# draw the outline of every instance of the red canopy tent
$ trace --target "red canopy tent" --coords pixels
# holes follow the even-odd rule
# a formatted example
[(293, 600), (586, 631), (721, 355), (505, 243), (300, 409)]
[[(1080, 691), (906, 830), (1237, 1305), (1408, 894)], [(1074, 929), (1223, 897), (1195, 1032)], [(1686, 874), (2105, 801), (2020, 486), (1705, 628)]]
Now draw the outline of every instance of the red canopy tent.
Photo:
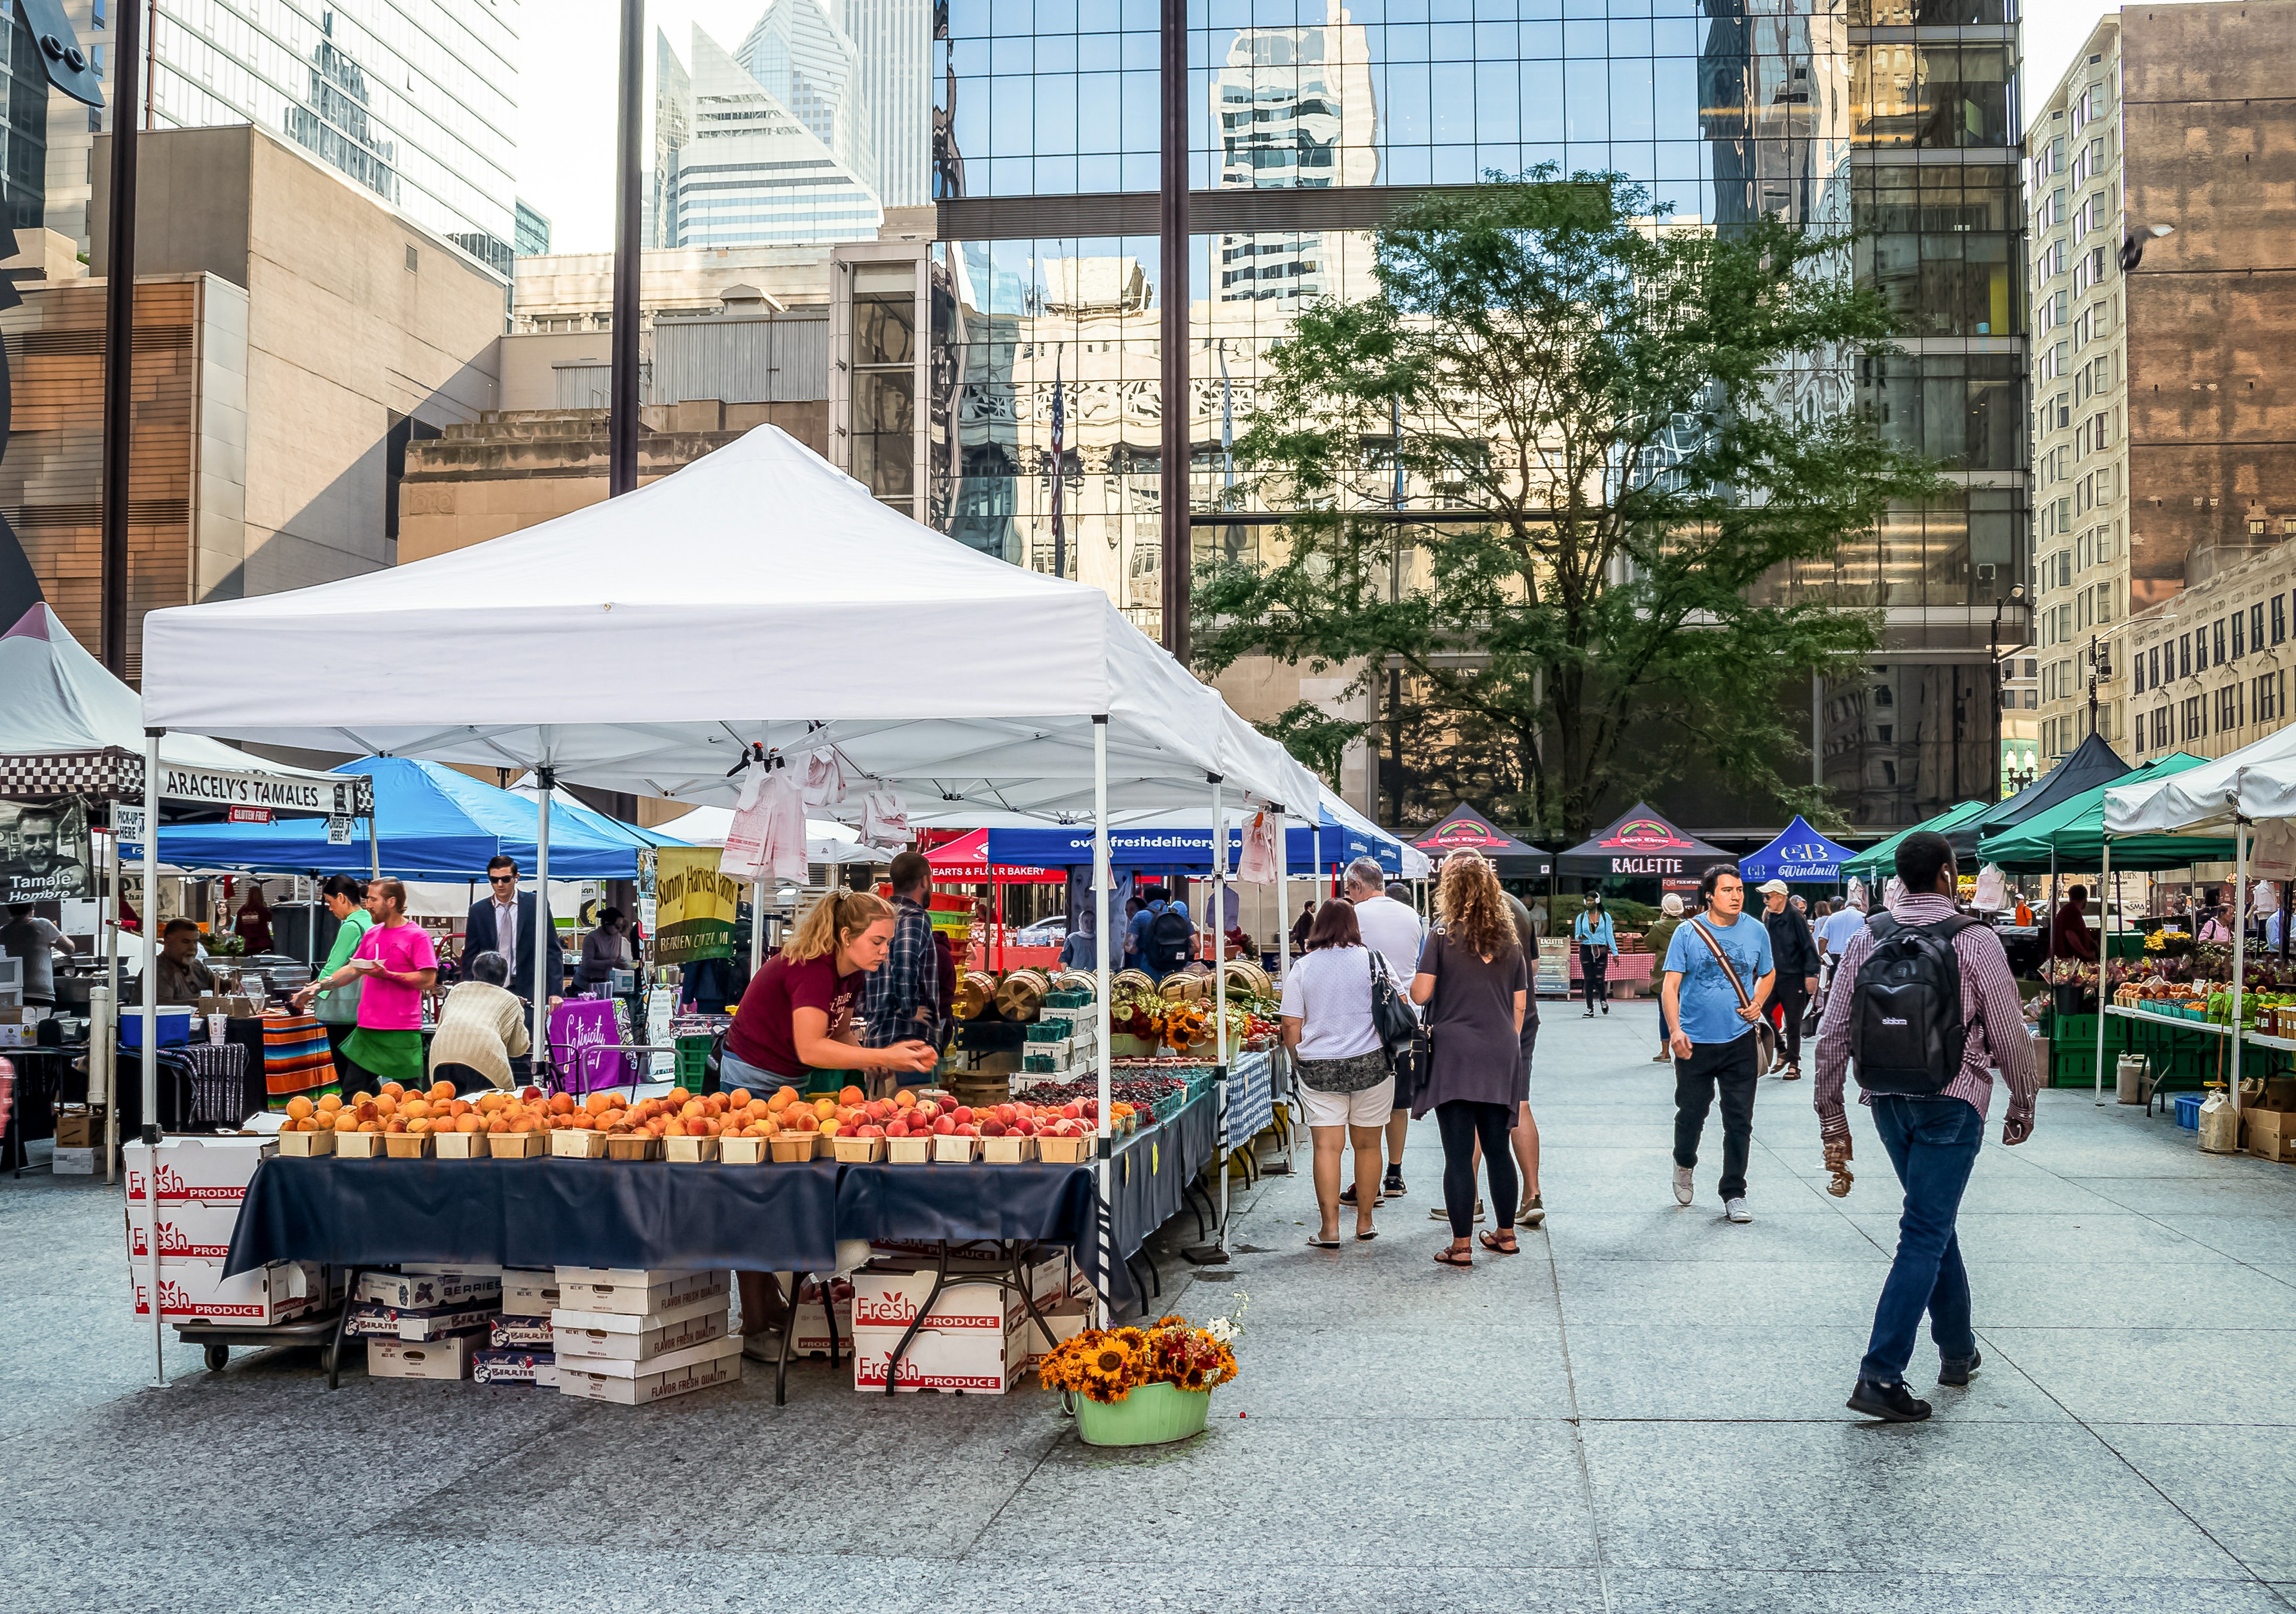
[[(933, 883), (985, 883), (990, 886), (990, 935), (983, 939), (982, 960), (995, 969), (1004, 959), (1001, 886), (1010, 883), (1064, 883), (1068, 877), (1066, 871), (1004, 864), (989, 865), (987, 860), (988, 830), (983, 828), (964, 833), (926, 852)], [(993, 958), (988, 948), (993, 940), (995, 950)]]

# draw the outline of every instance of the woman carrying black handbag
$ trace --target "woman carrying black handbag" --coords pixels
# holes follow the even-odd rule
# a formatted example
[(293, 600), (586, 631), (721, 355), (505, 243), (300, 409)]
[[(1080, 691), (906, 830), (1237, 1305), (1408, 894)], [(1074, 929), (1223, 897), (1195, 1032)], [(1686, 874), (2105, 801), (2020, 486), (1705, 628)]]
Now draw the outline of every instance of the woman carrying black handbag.
[(1334, 899), (1324, 904), (1308, 932), (1304, 955), (1288, 971), (1282, 995), (1281, 1039), (1295, 1060), (1313, 1147), (1313, 1176), (1320, 1216), (1320, 1231), (1307, 1241), (1314, 1249), (1340, 1249), (1341, 1172), (1343, 1152), (1351, 1144), (1355, 1152), (1356, 1240), (1365, 1242), (1376, 1236), (1371, 1215), (1378, 1202), (1382, 1131), (1393, 1102), (1395, 1078), (1380, 1023), (1383, 964), (1376, 952), (1363, 946), (1352, 903)]

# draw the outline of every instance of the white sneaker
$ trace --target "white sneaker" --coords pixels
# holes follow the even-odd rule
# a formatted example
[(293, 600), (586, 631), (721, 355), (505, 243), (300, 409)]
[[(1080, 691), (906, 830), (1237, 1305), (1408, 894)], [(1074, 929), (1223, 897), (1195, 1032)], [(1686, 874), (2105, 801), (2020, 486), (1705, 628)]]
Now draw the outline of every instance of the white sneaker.
[(1674, 1194), (1678, 1204), (1688, 1207), (1693, 1200), (1693, 1182), (1692, 1169), (1677, 1166), (1673, 1170), (1672, 1180)]
[(1728, 1200), (1724, 1206), (1728, 1221), (1739, 1224), (1750, 1223), (1753, 1219), (1745, 1200), (1742, 1197)]

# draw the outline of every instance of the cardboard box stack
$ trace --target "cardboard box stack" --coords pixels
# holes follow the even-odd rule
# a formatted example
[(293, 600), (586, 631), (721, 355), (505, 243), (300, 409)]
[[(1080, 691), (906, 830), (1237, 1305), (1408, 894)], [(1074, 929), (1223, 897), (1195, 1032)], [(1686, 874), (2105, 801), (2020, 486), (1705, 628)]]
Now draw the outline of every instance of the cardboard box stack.
[[(791, 1356), (827, 1356), (831, 1352), (830, 1313), (824, 1303), (819, 1281), (809, 1279), (800, 1287), (792, 1323), (794, 1337), (791, 1342)], [(841, 1355), (854, 1349), (853, 1316), (854, 1285), (849, 1278), (839, 1277), (830, 1282), (829, 1304), (834, 1307), (837, 1347)]]
[(742, 1376), (741, 1339), (730, 1331), (731, 1293), (726, 1272), (561, 1267), (555, 1272), (560, 1304), (550, 1313), (558, 1388), (563, 1395), (627, 1405), (644, 1405), (732, 1381)]
[(102, 1145), (106, 1122), (105, 1107), (66, 1103), (55, 1109), (53, 1170), (55, 1175), (93, 1175), (96, 1167), (97, 1155)]
[(2248, 1153), (2261, 1159), (2286, 1163), (2296, 1163), (2296, 1075), (2244, 1081), (2241, 1096), (2243, 1146)]
[(505, 1269), (502, 1274), (501, 1309), (490, 1321), (487, 1347), (473, 1353), (472, 1377), (481, 1382), (525, 1384), (554, 1389), (559, 1385), (551, 1314), (558, 1306), (561, 1293), (554, 1269)]
[[(1030, 1323), (1018, 1288), (969, 1284), (944, 1289), (900, 1361), (895, 1382), (896, 1394), (929, 1389), (1003, 1394), (1013, 1386), (1030, 1360), (1050, 1348)], [(884, 1390), (889, 1363), (904, 1332), (931, 1296), (935, 1280), (933, 1264), (913, 1258), (883, 1254), (853, 1274), (853, 1327), (855, 1389)], [(1024, 1271), (1030, 1294), (1040, 1308), (1064, 1307), (1070, 1299), (1072, 1275), (1067, 1253), (1056, 1251)], [(996, 1263), (951, 1260), (953, 1275), (985, 1274), (996, 1270)]]
[(472, 1377), (473, 1360), (500, 1310), (503, 1275), (497, 1267), (408, 1263), (398, 1273), (364, 1273), (345, 1331), (367, 1339), (367, 1370), (370, 1377), (458, 1381)]
[(306, 1263), (277, 1263), (228, 1279), (222, 1273), (244, 1193), (261, 1159), (276, 1150), (275, 1139), (241, 1136), (168, 1136), (154, 1146), (131, 1141), (125, 1148), (127, 1186), (126, 1236), (135, 1314), (148, 1318), (152, 1308), (151, 1254), (157, 1249), (160, 1315), (168, 1321), (265, 1327), (289, 1321), (329, 1300), (324, 1268)]

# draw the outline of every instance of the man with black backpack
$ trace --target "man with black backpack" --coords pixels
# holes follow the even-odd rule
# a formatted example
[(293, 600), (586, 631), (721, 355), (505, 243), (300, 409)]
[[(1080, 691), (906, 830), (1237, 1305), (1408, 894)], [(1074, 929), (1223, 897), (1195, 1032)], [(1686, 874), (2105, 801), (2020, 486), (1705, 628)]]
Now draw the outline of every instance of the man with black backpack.
[(1146, 891), (1147, 904), (1131, 922), (1131, 963), (1160, 980), (1185, 968), (1193, 958), (1195, 934), (1185, 901), (1168, 899), (1164, 888), (1156, 885)]
[(1852, 1142), (1843, 1104), (1846, 1067), (1855, 1060), (1862, 1097), (1905, 1192), (1898, 1242), (1849, 1408), (1890, 1422), (1925, 1420), (1932, 1408), (1908, 1392), (1904, 1376), (1925, 1310), (1940, 1355), (1939, 1384), (1964, 1387), (1980, 1365), (1969, 1285), (1955, 1231), (1959, 1204), (1980, 1151), (1992, 1091), (1991, 1066), (1998, 1066), (2011, 1094), (2001, 1141), (2013, 1146), (2031, 1135), (2038, 1067), (2002, 942), (1983, 922), (1956, 914), (1955, 855), (1942, 836), (1923, 832), (1907, 836), (1895, 855), (1902, 895), (1844, 948), (1818, 1035), (1815, 1100), (1828, 1168), (1836, 1174), (1835, 1193), (1846, 1192)]

